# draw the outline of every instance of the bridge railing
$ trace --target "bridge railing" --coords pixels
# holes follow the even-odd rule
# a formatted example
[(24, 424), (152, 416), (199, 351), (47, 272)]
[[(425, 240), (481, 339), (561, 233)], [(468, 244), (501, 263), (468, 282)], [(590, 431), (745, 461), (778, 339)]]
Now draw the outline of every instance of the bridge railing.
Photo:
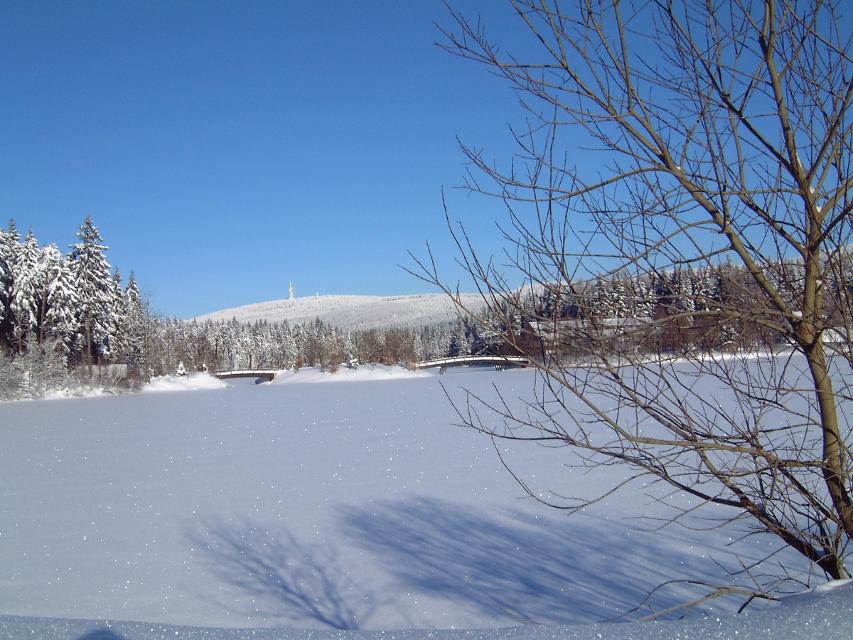
[(498, 366), (505, 365), (525, 367), (530, 366), (530, 360), (522, 356), (462, 356), (437, 359), (416, 363), (412, 366), (416, 369), (455, 366), (463, 366), (469, 364), (492, 364)]
[[(412, 364), (412, 369), (439, 368), (445, 368), (451, 366), (458, 366), (482, 364), (484, 365), (525, 367), (530, 366), (531, 362), (528, 358), (521, 356), (461, 356), (436, 359)], [(211, 372), (213, 376), (220, 378), (245, 377), (265, 377), (274, 378), (281, 370), (241, 369), (239, 370), (232, 370)]]
[(268, 377), (273, 378), (280, 370), (269, 370), (247, 369), (241, 370), (233, 370), (212, 372), (212, 375), (219, 378), (244, 377)]

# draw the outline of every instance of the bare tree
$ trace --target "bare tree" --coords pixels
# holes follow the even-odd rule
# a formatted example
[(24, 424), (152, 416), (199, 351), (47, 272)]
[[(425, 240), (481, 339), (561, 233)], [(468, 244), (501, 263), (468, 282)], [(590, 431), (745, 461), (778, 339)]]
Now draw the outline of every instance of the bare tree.
[[(521, 27), (518, 54), (488, 39), (484, 26), (451, 9), (455, 25), (444, 32), (444, 49), (481, 64), (516, 88), (526, 113), (525, 128), (512, 130), (518, 153), (503, 165), (489, 161), (482, 151), (462, 145), (472, 167), (464, 187), (499, 199), (508, 212), (506, 257), (498, 261), (482, 258), (465, 228), (449, 222), (461, 262), (484, 297), (489, 313), (477, 319), (501, 330), (505, 342), (531, 358), (540, 371), (534, 400), (520, 413), (499, 399), (471, 398), (458, 411), (464, 423), (494, 437), (567, 445), (579, 452), (583, 464), (617, 463), (706, 501), (731, 508), (733, 517), (748, 515), (761, 531), (773, 533), (833, 579), (851, 575), (844, 562), (853, 529), (851, 490), (851, 283), (851, 105), (853, 90), (849, 24), (842, 3), (788, 0), (650, 1), (580, 0), (565, 7), (553, 0), (510, 0)], [(619, 277), (630, 300), (618, 314), (602, 314), (593, 283)], [(664, 286), (682, 272), (722, 274), (715, 288), (694, 287), (689, 297)], [(431, 256), (417, 261), (416, 273), (453, 295)], [(580, 496), (555, 505), (572, 510), (612, 494), (622, 483), (595, 496)], [(510, 317), (525, 309), (525, 331), (511, 330)], [(550, 301), (529, 312), (526, 297)], [(766, 356), (743, 358), (750, 349)]]

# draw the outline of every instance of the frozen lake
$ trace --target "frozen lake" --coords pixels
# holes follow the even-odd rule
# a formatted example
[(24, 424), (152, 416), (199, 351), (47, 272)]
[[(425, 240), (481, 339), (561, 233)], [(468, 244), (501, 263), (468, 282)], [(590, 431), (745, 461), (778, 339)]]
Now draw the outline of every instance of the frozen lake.
[[(636, 518), (664, 510), (641, 484), (608, 504), (568, 518), (527, 498), (500, 463), (490, 439), (460, 427), (439, 383), (451, 390), (464, 386), (485, 392), (496, 383), (509, 398), (529, 396), (533, 371), (461, 370), (450, 374), (314, 383), (310, 372), (301, 372), (283, 384), (238, 383), (219, 389), (0, 404), (0, 614), (133, 620), (207, 626), (392, 629), (497, 627), (532, 621), (549, 624), (595, 622), (638, 606), (649, 589), (670, 578), (726, 578), (717, 563), (732, 563), (732, 550), (754, 558), (773, 550), (776, 542), (756, 536), (729, 548), (729, 538), (718, 533), (676, 529), (648, 533)], [(502, 444), (507, 461), (539, 490), (561, 492), (597, 488), (614, 467), (587, 473), (566, 469), (567, 450), (520, 444), (508, 449)], [(651, 605), (656, 611), (697, 593), (678, 586), (656, 596)]]

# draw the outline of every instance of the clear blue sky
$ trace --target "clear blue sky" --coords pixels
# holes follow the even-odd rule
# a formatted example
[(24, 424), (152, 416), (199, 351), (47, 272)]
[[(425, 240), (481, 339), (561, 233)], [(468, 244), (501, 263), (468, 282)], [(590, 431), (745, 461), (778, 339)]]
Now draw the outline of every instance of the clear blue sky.
[[(518, 117), (517, 99), (510, 89), (483, 69), (443, 52), (433, 44), (440, 37), (434, 23), (450, 24), (449, 14), (440, 0), (332, 2), (107, 1), (3, 3), (0, 10), (0, 222), (14, 217), (23, 233), (31, 227), (42, 243), (70, 244), (83, 217), (91, 214), (110, 248), (109, 260), (125, 274), (132, 269), (160, 312), (186, 317), (230, 306), (286, 297), (289, 280), (296, 284), (298, 293), (402, 294), (429, 290), (396, 266), (430, 240), (443, 264), (450, 264), (450, 249), (441, 208), (441, 189), (461, 184), (465, 166), (456, 136), (506, 158), (510, 148), (506, 125)], [(451, 212), (488, 240), (501, 205), (450, 191)], [(497, 35), (518, 27), (505, 8), (489, 0), (453, 2), (468, 15), (480, 14)]]

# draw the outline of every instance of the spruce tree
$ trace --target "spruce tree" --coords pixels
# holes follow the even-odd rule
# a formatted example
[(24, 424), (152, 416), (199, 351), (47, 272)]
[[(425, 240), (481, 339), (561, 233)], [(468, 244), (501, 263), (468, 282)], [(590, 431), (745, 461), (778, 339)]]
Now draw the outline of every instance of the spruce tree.
[(41, 252), (33, 232), (29, 231), (23, 245), (18, 249), (18, 253), (13, 266), (13, 288), (10, 303), (11, 315), (14, 320), (13, 333), (14, 341), (18, 352), (22, 353), (26, 350), (29, 335), (36, 329), (38, 312), (37, 289), (39, 260)]
[(38, 318), (38, 341), (56, 340), (60, 349), (66, 356), (70, 352), (77, 334), (78, 326), (76, 315), (78, 298), (69, 264), (56, 245), (51, 244), (42, 249), (38, 269), (40, 275), (37, 296), (40, 304)]
[(8, 260), (6, 245), (6, 232), (0, 227), (0, 345), (3, 341), (3, 332), (4, 322), (8, 312), (8, 301), (11, 285), (11, 267)]
[(8, 231), (4, 232), (0, 231), (0, 277), (2, 281), (0, 285), (0, 346), (11, 347), (14, 341), (14, 318), (12, 310), (12, 298), (14, 294), (14, 281), (15, 267), (20, 251), (20, 237), (17, 231), (15, 221), (10, 219)]
[(145, 351), (144, 353), (146, 319), (143, 304), (134, 273), (131, 271), (127, 286), (124, 293), (125, 303), (126, 362), (130, 368), (141, 369), (145, 361)]
[(110, 266), (105, 256), (106, 246), (102, 244), (101, 234), (88, 215), (76, 235), (81, 240), (72, 246), (71, 261), (73, 277), (79, 298), (78, 319), (82, 331), (81, 340), (84, 361), (91, 364), (111, 355), (111, 337), (115, 324), (115, 310), (112, 280), (110, 276)]
[(116, 267), (111, 280), (112, 288), (111, 292), (112, 296), (112, 305), (114, 312), (113, 323), (110, 336), (111, 354), (113, 360), (125, 362), (127, 343), (127, 332), (126, 303), (124, 291), (122, 285), (120, 271)]

